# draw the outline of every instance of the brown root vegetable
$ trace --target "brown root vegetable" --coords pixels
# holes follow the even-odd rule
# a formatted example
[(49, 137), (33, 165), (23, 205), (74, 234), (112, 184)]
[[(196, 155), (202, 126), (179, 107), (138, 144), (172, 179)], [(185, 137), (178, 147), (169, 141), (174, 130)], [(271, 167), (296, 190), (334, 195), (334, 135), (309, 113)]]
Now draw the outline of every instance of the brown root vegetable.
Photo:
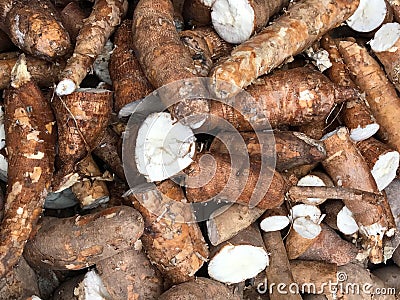
[(112, 103), (112, 92), (100, 89), (80, 89), (70, 95), (60, 97), (56, 96), (53, 101), (53, 106), (56, 116), (58, 126), (59, 144), (59, 157), (63, 165), (69, 167), (73, 166), (99, 145), (109, 121)]
[(102, 210), (100, 212), (87, 215), (61, 219), (52, 217), (44, 217), (39, 226), (36, 236), (27, 243), (24, 255), (31, 265), (41, 266), (42, 265), (52, 269), (69, 270), (79, 270), (95, 264), (99, 261), (106, 258), (128, 249), (133, 245), (142, 234), (144, 229), (142, 216), (135, 209), (125, 206), (119, 206)]
[(331, 295), (331, 291), (332, 287), (337, 281), (337, 266), (334, 264), (325, 262), (315, 261), (294, 260), (290, 262), (290, 266), (294, 279), (297, 284), (297, 287), (301, 288), (300, 292), (305, 293), (316, 294), (320, 294)]
[(385, 285), (389, 287), (394, 288), (398, 291), (400, 290), (400, 283), (399, 279), (400, 275), (400, 267), (393, 265), (391, 266), (386, 266), (373, 270), (371, 273), (383, 281)]
[(75, 300), (77, 296), (74, 294), (74, 290), (83, 279), (84, 275), (79, 275), (71, 278), (67, 280), (60, 284), (54, 292), (53, 295), (53, 300)]
[(398, 0), (388, 0), (387, 2), (389, 3), (393, 11), (393, 15), (394, 19), (396, 22), (400, 22), (400, 1)]
[(400, 25), (399, 23), (387, 23), (380, 28), (375, 34), (373, 39), (370, 41), (370, 45), (376, 56), (383, 65), (386, 73), (391, 82), (393, 83), (398, 91), (400, 90)]
[(70, 38), (67, 32), (63, 26), (60, 19), (59, 14), (50, 1), (44, 0), (37, 0), (29, 1), (27, 0), (15, 2), (7, 0), (0, 3), (0, 28), (8, 34), (13, 43), (24, 51), (35, 56), (48, 60), (52, 60), (65, 55), (71, 50)]
[(255, 207), (251, 208), (247, 206), (238, 204), (234, 204), (227, 208), (223, 207), (214, 211), (210, 216), (206, 223), (208, 236), (212, 245), (215, 246), (223, 242), (228, 240), (238, 234), (242, 230), (248, 227), (258, 219), (263, 213), (265, 209), (260, 209)]
[(196, 157), (195, 160), (185, 171), (187, 175), (186, 180), (186, 193), (187, 199), (191, 202), (204, 202), (212, 199), (217, 200), (224, 200), (230, 202), (235, 202), (253, 207), (255, 206), (261, 209), (273, 208), (282, 204), (286, 190), (286, 183), (281, 175), (267, 167), (265, 167), (262, 174), (260, 173), (261, 167), (261, 161), (252, 161), (251, 158), (248, 167), (246, 163), (232, 164), (230, 157), (222, 154), (213, 154), (214, 162), (207, 153)]
[[(134, 47), (139, 61), (146, 76), (150, 82), (156, 89), (174, 81), (188, 79), (196, 77), (197, 73), (193, 61), (189, 52), (180, 40), (178, 32), (176, 31), (173, 19), (174, 9), (170, 0), (141, 0), (138, 4), (135, 10), (133, 20), (133, 35)], [(172, 116), (179, 120), (184, 119), (187, 124), (194, 127), (201, 125), (206, 120), (209, 107), (207, 101), (203, 99), (183, 99), (169, 108)], [(169, 89), (166, 95), (161, 96), (162, 101), (167, 103), (170, 98), (171, 94), (175, 94), (174, 90)]]
[(24, 299), (34, 294), (39, 295), (39, 290), (37, 280), (35, 273), (26, 262), (22, 256), (18, 263), (14, 266), (10, 272), (0, 279), (0, 300), (19, 299)]
[(198, 277), (195, 280), (179, 284), (174, 286), (167, 291), (162, 294), (158, 299), (161, 300), (181, 300), (204, 299), (227, 300), (237, 300), (242, 299), (238, 296), (233, 294), (228, 287), (221, 283), (207, 278)]
[(130, 198), (135, 206), (141, 213), (145, 221), (145, 231), (141, 239), (143, 244), (144, 249), (151, 262), (158, 268), (163, 275), (168, 284), (176, 284), (193, 279), (195, 274), (202, 266), (207, 259), (209, 254), (207, 246), (197, 223), (193, 222), (194, 218), (192, 208), (186, 204), (186, 200), (180, 187), (170, 180), (168, 180), (159, 184), (157, 189), (140, 192), (134, 192)]
[(264, 0), (238, 0), (234, 1), (230, 0), (215, 0), (212, 5), (211, 19), (214, 28), (223, 39), (229, 43), (238, 44), (242, 43), (249, 39), (255, 32), (259, 32), (267, 23), (271, 17), (289, 4), (289, 0), (276, 0), (272, 1)]
[(212, 5), (216, 0), (185, 0), (184, 3), (182, 12), (185, 22), (192, 26), (205, 26), (211, 24), (211, 9)]
[[(285, 286), (289, 286), (294, 283), (294, 279), (286, 252), (282, 239), (280, 231), (262, 232), (264, 244), (266, 249), (269, 253), (269, 265), (266, 269), (267, 282), (269, 286), (281, 284), (284, 284)], [(270, 300), (298, 300), (303, 298), (298, 294), (290, 294), (292, 293), (284, 294), (274, 291), (271, 293), (269, 293)]]
[[(322, 161), (325, 157), (326, 153), (322, 142), (310, 138), (304, 134), (298, 132), (286, 131), (278, 131), (273, 133), (265, 132), (242, 132), (240, 133), (246, 145), (248, 154), (252, 157), (259, 157), (264, 156), (267, 158), (276, 155), (276, 170), (281, 171), (286, 170), (297, 166)], [(236, 143), (237, 135), (234, 135), (229, 132), (223, 132), (218, 134), (211, 144), (209, 151), (224, 154), (230, 154), (225, 144), (229, 145), (230, 150), (236, 153), (240, 152), (239, 143)], [(275, 144), (271, 143), (264, 143), (260, 144), (258, 137), (263, 141), (271, 141), (275, 138)]]
[[(41, 59), (31, 56), (27, 56), (26, 59), (28, 70), (32, 78), (39, 86), (44, 87), (49, 87), (53, 85), (56, 81), (64, 65), (62, 61), (58, 63), (51, 63)], [(0, 54), (0, 89), (4, 89), (10, 86), (11, 80), (11, 71), (13, 67), (17, 61), (19, 53), (17, 52), (13, 52), (9, 53), (4, 53)]]
[[(354, 141), (358, 141), (366, 139), (372, 136), (378, 131), (379, 127), (369, 109), (365, 104), (365, 99), (360, 95), (358, 99), (347, 101), (344, 107), (342, 115), (344, 123), (350, 131), (350, 136)], [(327, 71), (327, 76), (337, 85), (355, 88), (358, 88), (350, 76), (350, 72), (345, 64), (337, 46), (336, 41), (327, 34), (321, 39), (321, 46), (329, 53), (329, 57), (332, 65)]]
[(114, 49), (111, 55), (109, 66), (111, 79), (113, 83), (114, 93), (114, 111), (123, 116), (127, 116), (134, 109), (133, 105), (153, 91), (153, 89), (143, 72), (133, 50), (133, 45), (132, 20), (125, 20), (117, 29), (114, 36)]
[[(326, 136), (324, 141), (327, 152), (327, 157), (323, 164), (325, 169), (337, 186), (357, 189), (370, 192), (378, 192), (377, 187), (374, 179), (366, 162), (350, 138), (348, 131), (344, 126)], [(365, 203), (350, 201), (343, 199), (344, 203), (353, 214), (362, 234), (367, 238), (366, 246), (370, 254), (371, 261), (375, 263), (383, 260), (382, 238), (385, 233), (389, 234), (394, 225), (392, 213), (390, 211), (389, 205), (385, 196), (386, 201), (380, 202), (365, 202)]]
[(344, 265), (355, 260), (358, 253), (358, 249), (352, 244), (344, 240), (332, 229), (331, 229), (326, 225), (322, 224), (322, 230), (320, 235), (314, 240), (312, 245), (306, 249), (306, 251), (299, 256), (299, 259), (308, 260), (313, 260), (322, 261), (335, 264), (339, 266)]
[(366, 95), (366, 99), (372, 113), (380, 126), (380, 130), (384, 133), (385, 137), (388, 141), (396, 150), (400, 151), (400, 134), (397, 129), (400, 125), (400, 120), (396, 117), (400, 111), (400, 100), (393, 85), (389, 81), (377, 62), (369, 55), (367, 49), (359, 45), (353, 41), (339, 41), (339, 50), (346, 64), (353, 75), (356, 83)]
[(73, 288), (73, 296), (69, 293), (70, 296), (72, 296), (72, 299), (82, 300), (99, 299), (110, 300), (112, 299), (104, 285), (100, 277), (94, 269), (90, 269), (84, 276), (82, 280), (78, 282), (77, 286)]
[[(246, 102), (242, 104), (244, 113), (240, 113), (232, 107), (216, 101), (211, 102), (210, 113), (224, 119), (227, 119), (234, 127), (240, 131), (244, 131), (261, 130), (266, 129), (266, 119), (273, 128), (283, 125), (297, 126), (317, 122), (325, 119), (335, 104), (358, 97), (356, 91), (352, 88), (336, 86), (325, 76), (319, 72), (306, 67), (286, 70), (277, 71), (270, 75), (259, 78), (250, 86), (246, 90), (255, 101), (256, 105), (248, 107), (251, 102)], [(247, 121), (252, 119), (253, 126)], [(246, 115), (250, 110), (251, 116)], [(243, 68), (240, 71), (245, 72)]]
[[(334, 185), (331, 179), (327, 174), (320, 172), (313, 172), (309, 174), (300, 178), (297, 183), (297, 186), (330, 186), (330, 187), (334, 186)], [(313, 205), (318, 205), (322, 203), (328, 199), (325, 198), (308, 198), (307, 200), (302, 203)]]
[(354, 30), (358, 32), (365, 33), (369, 33), (379, 28), (382, 24), (390, 22), (393, 20), (393, 13), (390, 5), (384, 0), (378, 0), (372, 1), (364, 0), (360, 0), (358, 7), (346, 22), (349, 27)]
[(0, 278), (9, 271), (18, 261), (21, 256), (26, 242), (32, 233), (41, 214), (54, 169), (55, 143), (54, 116), (49, 103), (44, 97), (36, 84), (32, 81), (26, 65), (25, 56), (21, 55), (12, 72), (12, 87), (5, 92), (5, 105), (6, 109), (5, 116), (6, 140), (8, 156), (8, 183), (4, 217), (1, 223), (0, 242)]
[(96, 268), (101, 280), (112, 299), (118, 300), (133, 299), (159, 299), (159, 297), (163, 291), (163, 280), (157, 269), (152, 265), (144, 253), (138, 249), (129, 249), (96, 263)]
[(396, 172), (399, 166), (399, 152), (394, 150), (387, 145), (373, 138), (368, 139), (357, 143), (357, 147), (360, 151), (367, 163), (369, 167), (377, 185), (379, 191), (382, 191), (385, 187), (389, 185), (396, 176)]
[(321, 207), (321, 211), (327, 216), (324, 218), (324, 222), (331, 228), (339, 231), (346, 235), (352, 235), (358, 232), (359, 228), (351, 212), (344, 204), (341, 200), (335, 199), (330, 199), (323, 203)]
[(59, 96), (72, 94), (78, 88), (82, 81), (86, 76), (96, 58), (102, 51), (108, 39), (113, 32), (116, 26), (120, 24), (122, 17), (126, 14), (128, 4), (126, 0), (115, 0), (111, 1), (103, 0), (96, 0), (91, 13), (89, 17), (85, 19), (82, 27), (76, 39), (76, 43), (73, 55), (68, 60), (66, 66), (62, 72), (61, 76), (61, 80), (58, 84), (55, 91)]
[(241, 231), (235, 236), (227, 241), (215, 247), (211, 248), (210, 260), (208, 264), (208, 274), (214, 279), (227, 284), (238, 283), (250, 278), (254, 277), (268, 266), (269, 262), (269, 258), (264, 246), (261, 234), (256, 224), (254, 224)]
[(88, 17), (89, 13), (80, 7), (78, 2), (72, 1), (64, 7), (60, 13), (61, 18), (63, 26), (64, 26), (69, 34), (72, 43), (75, 44), (78, 35), (81, 28), (83, 27), (84, 19)]
[[(295, 4), (288, 9), (288, 13), (278, 19), (272, 24), (264, 29), (258, 34), (234, 49), (228, 59), (220, 63), (214, 70), (211, 75), (216, 85), (215, 91), (217, 96), (224, 98), (230, 96), (237, 91), (231, 89), (233, 85), (242, 88), (249, 86), (257, 77), (270, 72), (291, 57), (303, 51), (324, 34), (331, 29), (339, 25), (353, 13), (357, 7), (359, 1), (327, 1), (307, 0)], [(233, 84), (227, 87), (225, 81)]]

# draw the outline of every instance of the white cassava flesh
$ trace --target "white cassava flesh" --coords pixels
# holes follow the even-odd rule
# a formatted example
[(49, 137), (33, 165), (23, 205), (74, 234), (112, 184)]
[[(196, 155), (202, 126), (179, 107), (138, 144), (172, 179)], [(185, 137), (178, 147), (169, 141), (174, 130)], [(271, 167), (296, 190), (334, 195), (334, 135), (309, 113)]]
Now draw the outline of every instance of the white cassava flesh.
[(63, 80), (59, 82), (56, 88), (56, 94), (60, 96), (67, 95), (72, 94), (70, 93), (74, 92), (77, 87), (74, 82), (70, 79), (63, 79)]
[[(298, 181), (297, 186), (326, 186), (323, 180), (319, 177), (316, 175), (310, 174), (303, 177)], [(315, 198), (307, 198), (308, 201), (313, 204), (317, 205), (325, 201), (327, 199)]]
[(270, 216), (263, 219), (260, 224), (260, 228), (265, 232), (279, 231), (287, 227), (290, 223), (290, 219), (286, 216), (282, 216), (276, 215), (278, 216)]
[(195, 139), (194, 135), (190, 127), (184, 125), (171, 117), (169, 113), (162, 112), (150, 114), (145, 120), (139, 129), (136, 141), (135, 156), (136, 164), (139, 172), (144, 175), (149, 182), (157, 181), (161, 181), (170, 177), (176, 174), (191, 164), (195, 149), (194, 143)]
[(384, 0), (360, 0), (359, 6), (351, 17), (347, 21), (347, 25), (354, 30), (358, 32), (369, 32), (374, 30), (380, 26), (384, 20), (386, 16), (387, 12), (387, 8), (386, 4)]
[(208, 272), (211, 278), (227, 284), (238, 283), (250, 278), (254, 277), (268, 266), (269, 260), (267, 252), (262, 248), (249, 245), (236, 245), (226, 244), (213, 258), (210, 262), (208, 268)]
[(80, 284), (74, 290), (74, 296), (78, 296), (78, 299), (83, 300), (110, 300), (112, 299), (102, 282), (100, 276), (93, 270), (91, 270), (86, 273), (84, 278)]
[(336, 221), (338, 229), (344, 234), (347, 235), (351, 235), (355, 233), (359, 230), (359, 228), (355, 220), (351, 211), (345, 206), (338, 213)]
[(375, 33), (374, 37), (370, 42), (371, 49), (375, 52), (390, 51), (389, 49), (393, 47), (396, 42), (400, 37), (400, 24), (398, 23), (389, 23), (382, 25), (382, 27)]
[(305, 204), (300, 204), (293, 206), (290, 210), (290, 219), (294, 221), (298, 218), (303, 217), (307, 218), (308, 219), (317, 224), (321, 221), (321, 212), (319, 208), (317, 206)]
[(230, 43), (237, 44), (244, 42), (250, 37), (253, 31), (254, 27), (255, 16), (254, 11), (248, 0), (216, 0), (212, 7), (211, 17), (213, 26), (221, 38)]
[(396, 172), (399, 166), (399, 153), (396, 151), (392, 151), (387, 153), (380, 156), (379, 157), (371, 171), (377, 185), (379, 191), (383, 190), (386, 187), (391, 183), (396, 176)]
[(356, 128), (350, 130), (350, 137), (352, 140), (356, 142), (360, 141), (365, 140), (371, 137), (378, 131), (380, 126), (376, 123), (372, 123), (374, 124), (369, 124), (364, 127), (359, 126)]
[(299, 217), (294, 220), (293, 225), (293, 230), (294, 230), (302, 237), (308, 239), (313, 239), (317, 237), (321, 232), (322, 229), (320, 225), (314, 222), (308, 218), (306, 217)]

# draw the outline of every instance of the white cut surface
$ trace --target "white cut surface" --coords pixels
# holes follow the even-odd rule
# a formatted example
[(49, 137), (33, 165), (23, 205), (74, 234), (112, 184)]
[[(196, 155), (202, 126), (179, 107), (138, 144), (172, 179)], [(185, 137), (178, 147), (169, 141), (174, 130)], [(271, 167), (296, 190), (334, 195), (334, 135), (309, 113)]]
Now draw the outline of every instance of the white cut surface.
[(383, 25), (382, 26), (375, 34), (374, 37), (370, 42), (371, 49), (375, 52), (378, 52), (387, 51), (391, 49), (400, 37), (400, 24), (398, 23), (388, 23)]
[(6, 157), (1, 154), (0, 155), (0, 180), (7, 182), (8, 170), (8, 162), (6, 158)]
[[(319, 177), (316, 175), (310, 174), (303, 177), (298, 181), (297, 186), (326, 186), (323, 180)], [(313, 203), (313, 204), (317, 205), (325, 201), (327, 199), (315, 198), (307, 198), (309, 202)]]
[(93, 270), (89, 270), (85, 275), (84, 279), (74, 291), (74, 295), (79, 297), (77, 299), (84, 300), (110, 300), (112, 299), (101, 280), (100, 276)]
[(321, 227), (320, 225), (315, 223), (311, 220), (306, 217), (299, 217), (294, 220), (293, 225), (293, 230), (295, 230), (298, 234), (304, 238), (309, 239), (313, 239), (317, 237), (321, 232)]
[(321, 216), (321, 212), (319, 208), (317, 206), (305, 204), (300, 204), (293, 206), (290, 210), (290, 219), (294, 221), (298, 218), (303, 217), (308, 219), (317, 224), (320, 220)]
[(208, 267), (208, 272), (211, 278), (227, 284), (238, 283), (250, 278), (254, 277), (268, 266), (269, 262), (269, 258), (267, 253), (263, 248), (250, 245), (237, 245), (227, 244), (210, 260)]
[(387, 187), (393, 180), (396, 176), (396, 172), (399, 166), (399, 153), (396, 151), (392, 151), (380, 156), (379, 157), (371, 171), (377, 185), (379, 191), (380, 191)]
[(344, 234), (349, 235), (351, 235), (355, 233), (359, 230), (359, 228), (355, 220), (351, 211), (345, 206), (339, 211), (339, 212), (337, 216), (337, 226), (340, 231)]
[(255, 18), (254, 11), (248, 0), (215, 0), (212, 9), (211, 15), (212, 23), (214, 28), (221, 38), (230, 43), (237, 44), (244, 42), (250, 37), (253, 31)]
[(357, 142), (360, 141), (365, 140), (373, 136), (379, 129), (379, 124), (375, 123), (371, 124), (369, 124), (364, 127), (359, 126), (350, 130), (350, 137), (353, 141)]
[(135, 155), (136, 164), (139, 172), (144, 175), (149, 182), (160, 181), (167, 179), (184, 169), (192, 163), (192, 159), (195, 151), (195, 137), (190, 127), (184, 125), (172, 118), (169, 113), (162, 112), (151, 114), (147, 117), (139, 129), (136, 142)]
[(68, 95), (74, 92), (77, 87), (75, 83), (70, 79), (62, 79), (58, 84), (56, 88), (56, 94), (59, 96)]
[(215, 1), (216, 0), (200, 0), (201, 3), (207, 7), (210, 7), (211, 8)]
[(261, 221), (260, 226), (261, 229), (266, 232), (278, 231), (283, 229), (287, 227), (290, 223), (290, 219), (286, 216), (270, 216), (265, 218)]
[(111, 85), (112, 85), (112, 81), (110, 77), (109, 70), (108, 66), (113, 47), (112, 41), (108, 40), (105, 45), (102, 51), (97, 57), (93, 64), (93, 69), (97, 77), (103, 81)]
[(31, 76), (27, 68), (26, 57), (25, 59), (25, 54), (21, 54), (18, 59), (11, 72), (11, 86), (15, 88), (18, 88), (25, 84), (31, 80)]
[(358, 32), (369, 32), (374, 30), (380, 26), (384, 20), (387, 12), (386, 4), (384, 0), (360, 0), (359, 5), (356, 10), (350, 18), (346, 21), (348, 26), (354, 30)]

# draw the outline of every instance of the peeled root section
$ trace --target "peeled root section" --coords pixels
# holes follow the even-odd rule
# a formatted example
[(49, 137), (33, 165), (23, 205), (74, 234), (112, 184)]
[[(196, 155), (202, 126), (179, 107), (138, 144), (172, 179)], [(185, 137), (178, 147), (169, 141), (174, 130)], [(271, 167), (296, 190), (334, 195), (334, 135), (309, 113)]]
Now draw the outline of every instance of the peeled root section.
[(267, 210), (263, 215), (261, 218), (262, 220), (260, 223), (260, 228), (265, 232), (270, 232), (279, 231), (285, 228), (289, 225), (291, 221), (289, 217), (288, 218), (288, 213), (286, 209), (282, 204), (281, 206), (276, 208)]
[(212, 256), (208, 265), (208, 274), (214, 279), (224, 283), (238, 283), (250, 278), (254, 277), (268, 266), (269, 260), (268, 255), (264, 247), (261, 235), (258, 229), (253, 225), (247, 228), (231, 239), (211, 251), (215, 252)]

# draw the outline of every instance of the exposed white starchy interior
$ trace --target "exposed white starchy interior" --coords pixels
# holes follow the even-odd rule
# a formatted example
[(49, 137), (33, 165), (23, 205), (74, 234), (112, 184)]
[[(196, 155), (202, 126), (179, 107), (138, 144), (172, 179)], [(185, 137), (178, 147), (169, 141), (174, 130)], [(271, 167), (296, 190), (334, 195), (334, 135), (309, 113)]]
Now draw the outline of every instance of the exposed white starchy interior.
[(329, 58), (329, 53), (324, 49), (320, 49), (316, 51), (311, 47), (310, 47), (304, 51), (307, 56), (313, 60), (312, 63), (322, 72), (323, 72), (328, 69), (332, 66), (332, 64)]
[(278, 231), (283, 229), (287, 227), (290, 223), (290, 219), (286, 216), (270, 216), (265, 218), (261, 221), (260, 226), (261, 229), (266, 232)]
[(244, 42), (251, 36), (254, 28), (254, 20), (255, 18), (254, 11), (248, 0), (216, 0), (212, 6), (211, 19), (214, 28), (221, 38), (230, 43), (237, 44)]
[(350, 137), (352, 140), (357, 142), (360, 141), (367, 139), (373, 136), (379, 129), (379, 124), (375, 123), (371, 124), (369, 124), (364, 127), (359, 126), (356, 128), (350, 130)]
[(394, 45), (400, 37), (400, 24), (398, 23), (389, 23), (382, 25), (382, 27), (375, 33), (374, 37), (370, 42), (371, 49), (376, 52), (379, 52), (386, 51), (393, 47)]
[(110, 57), (112, 52), (113, 46), (112, 41), (108, 40), (105, 45), (102, 51), (97, 57), (93, 64), (93, 69), (98, 78), (107, 83), (111, 85), (112, 85), (112, 83), (109, 72), (109, 68), (108, 68)]
[(215, 0), (200, 0), (201, 3), (208, 7), (210, 7), (214, 4)]
[(15, 88), (19, 88), (20, 87), (24, 84), (30, 81), (31, 77), (31, 76), (27, 68), (26, 57), (25, 59), (25, 54), (21, 54), (15, 65), (13, 67), (11, 73), (11, 86)]
[(70, 79), (63, 79), (63, 80), (59, 82), (56, 88), (56, 93), (58, 96), (67, 95), (68, 95), (74, 92), (76, 88), (76, 86), (74, 82)]
[(386, 4), (384, 0), (360, 0), (359, 5), (356, 10), (350, 18), (346, 21), (348, 26), (354, 30), (358, 32), (369, 32), (376, 29), (381, 25), (385, 18), (387, 11)]
[(249, 245), (236, 245), (227, 244), (212, 258), (208, 266), (208, 272), (211, 278), (227, 284), (238, 283), (250, 278), (254, 277), (268, 266), (269, 262), (269, 258), (267, 252), (262, 248)]
[[(93, 270), (89, 270), (85, 275), (84, 279), (79, 285), (79, 292), (76, 292), (78, 288), (75, 288), (74, 295), (77, 296), (76, 293), (79, 293), (79, 299), (86, 300), (110, 300), (112, 299), (105, 287), (99, 275)], [(84, 291), (84, 295), (80, 294), (81, 291)]]
[(161, 112), (151, 114), (147, 117), (139, 129), (136, 141), (135, 156), (138, 171), (145, 176), (147, 180), (151, 182), (164, 180), (176, 174), (191, 164), (195, 151), (195, 137), (190, 127), (183, 125), (175, 119), (173, 119), (169, 113)]
[(342, 233), (347, 235), (351, 235), (355, 233), (359, 230), (359, 228), (355, 220), (351, 211), (345, 206), (339, 211), (339, 212), (336, 219), (338, 228)]
[(320, 221), (321, 216), (321, 212), (319, 208), (317, 206), (305, 204), (300, 204), (293, 206), (290, 210), (290, 216), (291, 220), (296, 220), (297, 218), (304, 217), (310, 220), (315, 223), (319, 223)]
[(8, 162), (5, 156), (1, 154), (0, 155), (0, 180), (7, 182), (8, 166)]
[(313, 239), (317, 237), (321, 232), (321, 226), (306, 217), (299, 217), (294, 220), (293, 225), (293, 230), (295, 230), (298, 234), (304, 238), (309, 239)]
[[(319, 177), (316, 175), (310, 174), (303, 177), (298, 181), (297, 186), (326, 186), (323, 180)], [(307, 198), (309, 202), (310, 202), (316, 205), (321, 203), (325, 201), (327, 199), (315, 198)]]
[(380, 156), (379, 157), (371, 171), (377, 185), (379, 191), (383, 190), (386, 187), (391, 183), (396, 176), (396, 172), (399, 166), (399, 153), (396, 151), (392, 151), (387, 153)]

